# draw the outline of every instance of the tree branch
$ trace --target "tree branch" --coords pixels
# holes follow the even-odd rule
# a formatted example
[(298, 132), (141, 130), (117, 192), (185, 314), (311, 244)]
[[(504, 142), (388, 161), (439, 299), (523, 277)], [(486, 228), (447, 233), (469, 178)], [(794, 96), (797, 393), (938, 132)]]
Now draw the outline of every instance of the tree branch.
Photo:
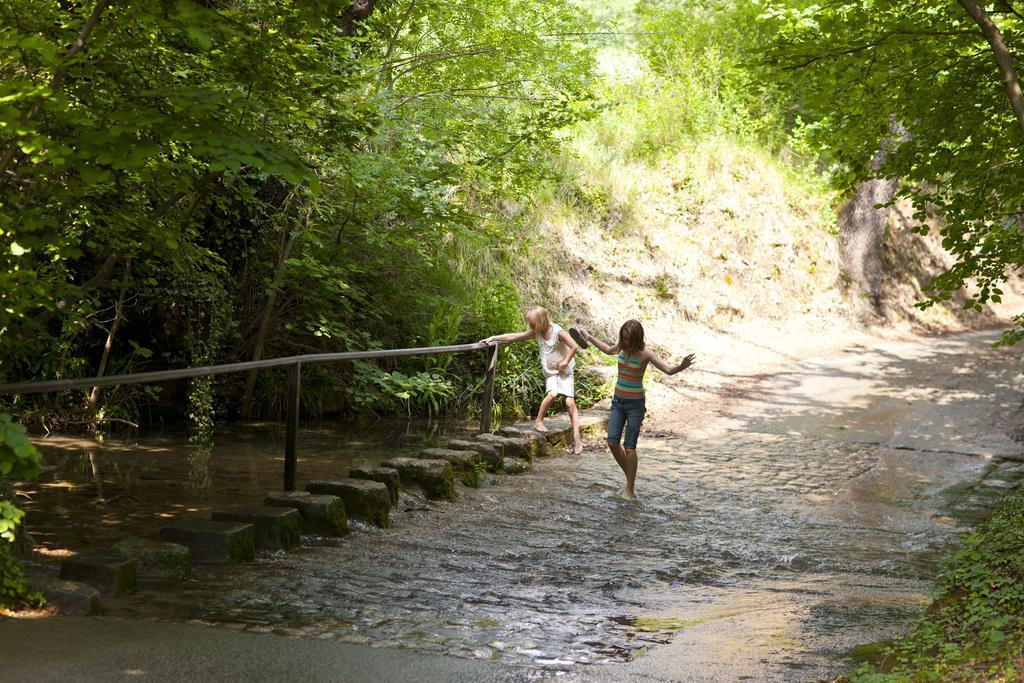
[(1024, 20), (1024, 16), (1014, 7), (1012, 3), (1007, 0), (1001, 0), (1000, 4), (1004, 6), (1007, 10), (1021, 19)]
[(991, 48), (1002, 80), (1003, 85), (1022, 131), (1024, 131), (1024, 96), (1013, 67), (1011, 54), (1003, 38), (1002, 33), (982, 8), (973, 0), (957, 0), (960, 4), (978, 25)]
[[(90, 16), (69, 49), (64, 58), (65, 65), (53, 76), (48, 88), (52, 90), (59, 86), (67, 76), (70, 65), (70, 60), (83, 50), (86, 42), (104, 12), (110, 4), (110, 0), (99, 0)], [(17, 142), (12, 142), (5, 151), (0, 163), (0, 179), (4, 176), (18, 149)], [(38, 115), (42, 108), (43, 100), (39, 98), (24, 118), (24, 122), (30, 121)]]

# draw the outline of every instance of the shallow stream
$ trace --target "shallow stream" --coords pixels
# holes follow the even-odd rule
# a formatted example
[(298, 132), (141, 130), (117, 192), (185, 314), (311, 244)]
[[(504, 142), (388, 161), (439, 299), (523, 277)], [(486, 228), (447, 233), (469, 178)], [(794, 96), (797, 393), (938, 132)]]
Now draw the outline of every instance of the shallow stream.
[[(965, 529), (963, 484), (977, 481), (987, 465), (985, 459), (945, 453), (922, 453), (811, 437), (738, 431), (701, 439), (646, 438), (642, 445), (637, 502), (619, 500), (620, 473), (598, 439), (582, 455), (541, 459), (530, 474), (491, 476), (481, 489), (460, 488), (462, 498), (452, 505), (404, 495), (389, 531), (360, 526), (346, 539), (316, 539), (295, 552), (261, 556), (254, 564), (226, 568), (199, 567), (187, 587), (148, 586), (131, 597), (107, 603), (109, 613), (122, 616), (201, 621), (235, 629), (401, 646), (495, 660), (537, 671), (580, 671), (581, 665), (628, 661), (680, 636), (702, 633), (717, 622), (740, 622), (761, 640), (735, 646), (766, 650), (784, 680), (796, 668), (806, 680), (842, 669), (841, 655), (851, 646), (891, 636), (905, 618), (922, 610), (938, 559)], [(282, 435), (276, 426), (224, 430), (212, 448), (193, 447), (182, 437), (166, 436), (94, 446), (68, 439), (44, 441), (46, 469), (26, 508), (42, 557), (54, 562), (68, 551), (104, 547), (127, 535), (154, 536), (165, 519), (227, 505), (256, 502), (281, 483)], [(329, 426), (305, 429), (300, 436), (299, 481), (344, 475), (349, 468), (412, 451), (440, 437), (418, 424), (410, 429), (379, 428), (374, 438)]]

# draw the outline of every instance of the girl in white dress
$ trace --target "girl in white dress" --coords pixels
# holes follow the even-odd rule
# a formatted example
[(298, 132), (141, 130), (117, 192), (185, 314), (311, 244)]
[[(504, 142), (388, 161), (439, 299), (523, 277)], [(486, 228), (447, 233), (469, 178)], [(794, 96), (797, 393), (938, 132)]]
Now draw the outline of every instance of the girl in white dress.
[(494, 335), (480, 341), (484, 343), (526, 341), (532, 338), (537, 339), (540, 355), (541, 367), (544, 374), (547, 393), (541, 404), (533, 427), (542, 432), (548, 431), (542, 422), (548, 409), (559, 395), (563, 395), (572, 426), (574, 442), (573, 453), (581, 454), (583, 449), (580, 433), (578, 411), (574, 397), (574, 357), (579, 347), (560, 326), (552, 322), (546, 309), (538, 307), (530, 310), (525, 316), (529, 329), (523, 332)]

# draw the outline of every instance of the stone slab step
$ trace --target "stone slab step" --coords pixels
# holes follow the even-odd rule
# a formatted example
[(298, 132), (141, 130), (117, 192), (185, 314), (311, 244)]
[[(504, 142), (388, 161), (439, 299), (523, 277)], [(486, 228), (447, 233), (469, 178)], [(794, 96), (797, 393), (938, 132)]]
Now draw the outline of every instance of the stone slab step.
[[(544, 424), (549, 430), (546, 434), (534, 430), (532, 421), (517, 423), (503, 427), (499, 430), (499, 434), (506, 435), (525, 434), (530, 433), (539, 435), (547, 441), (551, 447), (565, 447), (571, 445), (572, 441), (571, 425), (567, 415), (559, 414), (545, 419)], [(590, 409), (580, 412), (580, 427), (582, 435), (598, 435), (606, 429), (609, 415), (608, 411), (599, 409)]]
[(163, 543), (134, 537), (125, 539), (115, 544), (112, 548), (122, 557), (134, 559), (138, 566), (138, 574), (139, 578), (173, 579), (188, 580), (191, 575), (191, 553), (188, 547), (175, 543)]
[(479, 455), (485, 467), (491, 472), (501, 471), (502, 465), (502, 456), (501, 451), (498, 446), (480, 441), (457, 439), (448, 442), (444, 447), (448, 449), (473, 451)]
[(95, 588), (105, 597), (117, 597), (134, 591), (137, 586), (138, 569), (136, 561), (113, 553), (104, 553), (100, 554), (86, 554), (67, 558), (61, 563), (60, 579), (85, 583)]
[(56, 579), (45, 577), (30, 576), (27, 583), (30, 591), (41, 593), (49, 606), (55, 608), (60, 615), (85, 616), (97, 614), (101, 611), (101, 600), (100, 591), (94, 587), (82, 582)]
[(445, 460), (398, 457), (387, 461), (381, 465), (397, 470), (403, 486), (410, 486), (417, 485), (422, 487), (427, 496), (436, 499), (454, 500), (458, 497), (454, 485), (454, 476), (452, 466)]
[(395, 469), (383, 467), (365, 467), (363, 468), (354, 468), (349, 471), (349, 478), (362, 479), (376, 481), (383, 483), (387, 486), (392, 505), (397, 505), (400, 495), (400, 478), (398, 473)]
[(302, 521), (302, 533), (336, 536), (343, 536), (349, 533), (345, 505), (339, 497), (331, 495), (315, 495), (305, 491), (290, 491), (286, 492), (273, 492), (268, 494), (264, 501), (266, 506), (294, 508), (299, 511)]
[(190, 519), (181, 519), (162, 528), (160, 534), (161, 540), (165, 542), (178, 543), (190, 549), (193, 563), (223, 563), (252, 561), (255, 556), (255, 532), (253, 526), (247, 523)]
[(520, 474), (532, 470), (532, 463), (524, 458), (508, 457), (503, 459), (503, 471), (508, 474)]
[(473, 438), (478, 442), (494, 446), (498, 450), (502, 457), (518, 457), (532, 460), (535, 455), (541, 454), (543, 441), (532, 439), (524, 435), (512, 436), (504, 436), (495, 434), (483, 433)]
[(385, 528), (390, 526), (391, 495), (386, 484), (368, 479), (346, 478), (327, 481), (323, 480), (309, 482), (306, 487), (307, 491), (313, 494), (324, 494), (336, 496), (343, 501), (348, 516)]
[(296, 509), (286, 507), (256, 506), (214, 511), (211, 518), (215, 521), (247, 523), (253, 525), (256, 548), (260, 550), (291, 550), (299, 547), (302, 527), (301, 513)]
[(466, 485), (475, 488), (479, 486), (483, 479), (485, 469), (479, 453), (469, 450), (459, 450), (444, 448), (428, 448), (420, 452), (417, 457), (421, 459), (432, 460), (446, 460), (452, 467), (454, 475), (460, 479)]

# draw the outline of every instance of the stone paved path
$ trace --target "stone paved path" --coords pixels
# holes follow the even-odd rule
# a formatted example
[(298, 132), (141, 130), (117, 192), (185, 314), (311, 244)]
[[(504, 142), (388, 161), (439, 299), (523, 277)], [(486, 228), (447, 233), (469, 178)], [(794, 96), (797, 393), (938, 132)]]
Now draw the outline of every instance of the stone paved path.
[[(925, 605), (938, 558), (1008, 489), (1017, 485), (1021, 450), (1008, 434), (1015, 428), (1020, 397), (1016, 359), (1012, 351), (988, 349), (984, 334), (855, 349), (845, 356), (807, 361), (763, 383), (742, 408), (691, 437), (643, 435), (637, 503), (620, 501), (621, 475), (597, 436), (584, 455), (541, 460), (530, 474), (496, 479), (453, 504), (406, 498), (389, 531), (366, 529), (344, 541), (326, 541), (236, 569), (200, 572), (189, 592), (144, 591), (115, 605), (115, 613), (127, 618), (191, 619), (242, 638), (285, 636), (402, 649), (395, 661), (415, 673), (414, 651), (425, 652), (433, 680), (459, 680), (466, 660), (487, 664), (487, 674), (514, 680), (559, 672), (565, 680), (633, 681), (812, 680), (844, 670), (843, 655), (850, 647), (890, 636)], [(0, 641), (14, 648), (28, 630), (0, 623)], [(273, 638), (278, 656), (288, 660), (287, 637)], [(453, 656), (450, 677), (442, 663)]]

